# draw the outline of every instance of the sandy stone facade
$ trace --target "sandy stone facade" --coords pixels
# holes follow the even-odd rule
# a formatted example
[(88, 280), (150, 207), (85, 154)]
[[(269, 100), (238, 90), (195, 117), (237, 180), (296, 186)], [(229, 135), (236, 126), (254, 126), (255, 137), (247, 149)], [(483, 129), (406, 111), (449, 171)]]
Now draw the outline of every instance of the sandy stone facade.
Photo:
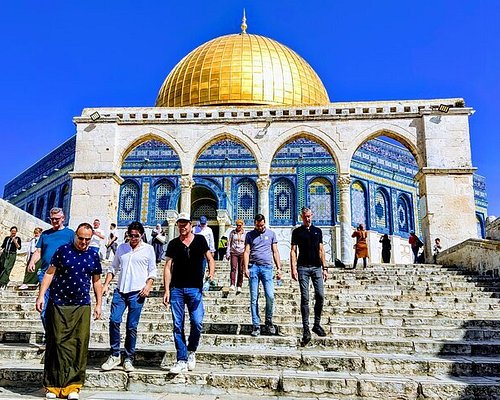
[[(85, 109), (80, 117), (73, 118), (77, 128), (75, 160), (72, 175), (71, 226), (87, 220), (89, 215), (100, 215), (104, 226), (114, 221), (118, 207), (121, 178), (120, 169), (128, 153), (138, 145), (152, 139), (166, 143), (178, 154), (181, 166), (181, 190), (180, 211), (190, 211), (194, 166), (199, 155), (210, 145), (222, 139), (228, 138), (245, 146), (253, 155), (257, 163), (259, 177), (257, 182), (259, 211), (269, 217), (269, 173), (273, 157), (282, 146), (293, 139), (302, 137), (312, 139), (328, 150), (337, 167), (340, 211), (340, 232), (333, 232), (330, 251), (346, 262), (351, 262), (352, 252), (350, 198), (350, 170), (352, 157), (362, 143), (382, 135), (390, 137), (405, 145), (414, 156), (419, 168), (416, 178), (420, 193), (420, 219), (423, 236), (429, 249), (435, 237), (439, 237), (447, 248), (477, 235), (474, 196), (472, 180), (474, 170), (471, 159), (468, 118), (474, 110), (463, 106), (463, 99), (439, 99), (434, 100), (352, 103), (331, 103), (327, 106), (289, 107), (259, 107), (139, 108), (111, 108)], [(442, 103), (451, 106), (447, 113), (437, 110)], [(93, 121), (89, 116), (97, 111), (99, 117)]]

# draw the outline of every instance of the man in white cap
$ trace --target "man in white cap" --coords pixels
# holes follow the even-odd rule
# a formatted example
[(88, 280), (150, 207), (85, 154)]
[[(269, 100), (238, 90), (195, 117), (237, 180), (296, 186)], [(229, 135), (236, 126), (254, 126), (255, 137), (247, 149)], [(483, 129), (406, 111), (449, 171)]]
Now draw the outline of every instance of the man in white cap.
[[(164, 269), (164, 282), (165, 292), (163, 301), (166, 307), (170, 306), (172, 314), (174, 340), (177, 353), (177, 360), (170, 370), (173, 375), (195, 369), (196, 362), (195, 353), (200, 342), (204, 312), (202, 291), (204, 276), (203, 262), (206, 258), (208, 265), (208, 276), (212, 281), (215, 271), (215, 262), (206, 240), (202, 235), (192, 233), (191, 219), (188, 213), (180, 213), (177, 219), (177, 227), (180, 235), (169, 242), (166, 253), (166, 261)], [(190, 323), (190, 332), (187, 344), (184, 332), (184, 319), (186, 305), (189, 313)]]

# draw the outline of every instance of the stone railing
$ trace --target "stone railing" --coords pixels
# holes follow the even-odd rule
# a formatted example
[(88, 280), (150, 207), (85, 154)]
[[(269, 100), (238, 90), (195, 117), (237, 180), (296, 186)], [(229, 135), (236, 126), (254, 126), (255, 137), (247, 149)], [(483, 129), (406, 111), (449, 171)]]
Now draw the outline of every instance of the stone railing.
[(437, 262), (445, 266), (457, 266), (481, 274), (500, 277), (500, 241), (477, 239), (469, 239), (446, 250), (438, 255)]

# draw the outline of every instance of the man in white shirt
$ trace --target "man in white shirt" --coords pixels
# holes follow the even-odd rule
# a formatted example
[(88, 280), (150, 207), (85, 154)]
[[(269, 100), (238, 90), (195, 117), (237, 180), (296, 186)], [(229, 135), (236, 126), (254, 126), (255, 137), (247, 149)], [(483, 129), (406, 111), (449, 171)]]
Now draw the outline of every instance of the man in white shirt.
[(199, 220), (199, 224), (194, 228), (193, 233), (195, 234), (199, 234), (205, 237), (206, 240), (209, 247), (209, 249), (213, 257), (215, 254), (215, 246), (214, 235), (212, 230), (207, 224), (207, 217), (205, 216), (201, 216)]
[(93, 223), (93, 235), (91, 239), (91, 241), (89, 245), (89, 249), (92, 250), (98, 254), (99, 254), (101, 246), (102, 240), (106, 239), (105, 238), (104, 232), (100, 227), (100, 221), (99, 219), (95, 219)]
[(144, 243), (141, 239), (145, 229), (140, 222), (132, 222), (127, 228), (129, 242), (121, 244), (118, 248), (112, 263), (108, 269), (102, 292), (107, 293), (109, 285), (114, 276), (118, 273), (118, 278), (111, 305), (110, 314), (110, 340), (111, 354), (108, 359), (101, 367), (105, 372), (121, 365), (120, 346), (120, 326), (125, 309), (128, 308), (125, 343), (125, 354), (123, 367), (126, 372), (134, 371), (133, 362), (135, 353), (137, 336), (137, 328), (144, 303), (151, 290), (154, 280), (157, 276), (156, 260), (154, 250), (150, 244)]

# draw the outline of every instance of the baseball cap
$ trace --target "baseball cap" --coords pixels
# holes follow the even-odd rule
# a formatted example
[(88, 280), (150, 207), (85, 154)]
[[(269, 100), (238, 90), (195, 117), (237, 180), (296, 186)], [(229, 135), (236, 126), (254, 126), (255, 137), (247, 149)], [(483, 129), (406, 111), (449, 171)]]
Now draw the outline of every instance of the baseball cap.
[(207, 224), (207, 217), (205, 216), (201, 216), (199, 220), (200, 224)]
[(182, 213), (179, 213), (177, 218), (176, 221), (177, 222), (182, 221), (186, 221), (191, 222), (191, 218), (189, 214), (185, 212), (180, 212)]

